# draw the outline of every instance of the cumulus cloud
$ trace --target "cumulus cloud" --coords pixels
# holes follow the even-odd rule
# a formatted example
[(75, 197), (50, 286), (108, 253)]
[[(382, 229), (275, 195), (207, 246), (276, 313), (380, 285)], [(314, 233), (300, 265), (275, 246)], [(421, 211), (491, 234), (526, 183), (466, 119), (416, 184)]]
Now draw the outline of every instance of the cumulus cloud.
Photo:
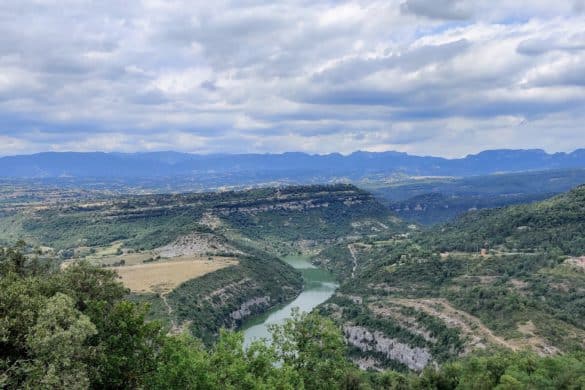
[(541, 55), (553, 51), (560, 51), (573, 52), (585, 50), (585, 32), (570, 35), (566, 34), (554, 37), (540, 38), (532, 38), (520, 42), (517, 48), (518, 53), (531, 56)]
[(585, 103), (585, 30), (580, 13), (582, 2), (573, 0), (512, 2), (479, 0), (349, 0), (344, 2), (287, 0), (277, 2), (220, 0), (209, 2), (143, 0), (134, 2), (67, 0), (63, 2), (6, 0), (0, 6), (0, 155), (48, 150), (177, 150), (193, 152), (277, 152), (297, 150), (319, 153), (390, 149), (437, 155), (462, 155), (489, 147), (541, 147), (559, 151), (579, 146)]

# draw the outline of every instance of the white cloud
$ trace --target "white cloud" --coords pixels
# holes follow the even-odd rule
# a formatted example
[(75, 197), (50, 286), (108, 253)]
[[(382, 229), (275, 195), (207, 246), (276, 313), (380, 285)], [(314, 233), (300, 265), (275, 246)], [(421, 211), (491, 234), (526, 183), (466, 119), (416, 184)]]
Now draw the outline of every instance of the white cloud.
[[(554, 151), (583, 146), (582, 112), (585, 105), (585, 28), (581, 20), (582, 2), (571, 0), (533, 0), (524, 2), (448, 0), (357, 0), (340, 2), (286, 0), (278, 2), (247, 1), (192, 2), (183, 0), (128, 2), (105, 0), (100, 2), (70, 1), (65, 5), (45, 1), (7, 0), (0, 4), (0, 149), (0, 154), (49, 150), (152, 150), (169, 149), (210, 152), (263, 152), (293, 150), (320, 152), (389, 149), (439, 155), (460, 155), (490, 147), (543, 147)], [(554, 137), (556, 128), (563, 139)]]

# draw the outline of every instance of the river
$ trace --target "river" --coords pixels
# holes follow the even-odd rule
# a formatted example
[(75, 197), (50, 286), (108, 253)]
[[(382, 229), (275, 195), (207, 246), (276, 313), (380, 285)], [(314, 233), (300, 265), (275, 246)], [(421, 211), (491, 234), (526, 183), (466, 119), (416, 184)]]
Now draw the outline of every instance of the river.
[(311, 264), (308, 257), (304, 256), (288, 256), (282, 259), (301, 272), (304, 282), (304, 286), (303, 290), (297, 298), (290, 303), (276, 307), (259, 316), (255, 317), (244, 323), (241, 329), (245, 336), (244, 345), (248, 346), (252, 341), (263, 338), (269, 339), (269, 334), (267, 328), (269, 324), (282, 323), (285, 319), (289, 318), (294, 307), (298, 307), (302, 312), (309, 312), (314, 308), (328, 299), (333, 295), (338, 286), (333, 275), (328, 271), (318, 268)]

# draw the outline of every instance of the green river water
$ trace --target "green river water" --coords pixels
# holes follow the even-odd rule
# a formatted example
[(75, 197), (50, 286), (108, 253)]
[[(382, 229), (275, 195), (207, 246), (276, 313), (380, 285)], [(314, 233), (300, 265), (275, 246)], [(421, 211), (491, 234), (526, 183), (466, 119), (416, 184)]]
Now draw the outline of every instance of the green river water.
[(293, 308), (297, 307), (304, 312), (308, 312), (331, 297), (334, 293), (338, 286), (337, 282), (331, 273), (325, 270), (318, 268), (311, 264), (308, 258), (304, 256), (288, 256), (282, 259), (301, 272), (304, 280), (304, 289), (295, 300), (287, 304), (272, 309), (260, 316), (255, 317), (245, 323), (242, 328), (245, 339), (244, 343), (247, 347), (252, 341), (263, 338), (269, 339), (269, 334), (267, 328), (268, 324), (281, 323), (290, 316)]

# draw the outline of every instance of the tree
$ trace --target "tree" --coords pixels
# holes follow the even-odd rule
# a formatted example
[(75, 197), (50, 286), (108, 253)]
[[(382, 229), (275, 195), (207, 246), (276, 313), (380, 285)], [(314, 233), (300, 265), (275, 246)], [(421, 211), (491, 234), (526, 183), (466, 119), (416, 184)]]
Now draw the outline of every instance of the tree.
[(305, 388), (310, 389), (334, 389), (339, 388), (352, 368), (346, 359), (346, 351), (345, 340), (338, 327), (330, 320), (315, 313), (307, 314), (294, 309), (291, 317), (282, 325), (276, 325), (271, 327), (272, 342), (276, 350), (276, 357), (283, 365), (291, 368), (300, 375)]
[(147, 322), (145, 318), (149, 307), (138, 305), (132, 302), (122, 300), (111, 305), (106, 301), (94, 301), (88, 303), (87, 313), (94, 322), (99, 332), (88, 341), (96, 349), (96, 353), (90, 361), (91, 369), (90, 376), (94, 385), (100, 388), (137, 388), (141, 387), (146, 376), (156, 369), (157, 356), (163, 342), (163, 327), (158, 321)]
[(87, 366), (83, 363), (90, 351), (85, 345), (87, 338), (97, 333), (96, 328), (87, 317), (75, 309), (73, 299), (65, 294), (57, 293), (54, 297), (50, 298), (44, 308), (40, 311), (36, 325), (31, 330), (27, 337), (27, 345), (33, 358), (28, 365), (29, 373), (25, 385), (35, 388), (54, 388), (83, 389), (89, 387), (89, 380), (87, 372)]
[(212, 376), (213, 367), (211, 367), (208, 354), (205, 350), (202, 343), (187, 334), (183, 334), (175, 336), (169, 336), (165, 337), (161, 350), (158, 356), (156, 367), (152, 372), (148, 374), (145, 383), (147, 388), (155, 390), (180, 389), (205, 389), (212, 388), (213, 381)]
[(276, 366), (277, 360), (274, 348), (262, 342), (256, 342), (244, 350), (243, 341), (243, 334), (221, 330), (219, 338), (210, 355), (210, 363), (214, 371), (213, 385), (217, 388), (226, 389), (296, 389), (303, 387), (299, 377), (288, 365)]

